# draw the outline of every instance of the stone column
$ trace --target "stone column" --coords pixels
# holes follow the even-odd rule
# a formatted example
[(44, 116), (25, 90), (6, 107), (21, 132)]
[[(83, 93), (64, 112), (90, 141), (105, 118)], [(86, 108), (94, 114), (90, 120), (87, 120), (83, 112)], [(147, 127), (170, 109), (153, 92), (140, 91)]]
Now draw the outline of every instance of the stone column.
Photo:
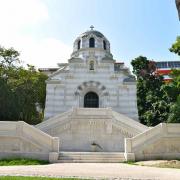
[(132, 142), (130, 138), (125, 138), (124, 142), (125, 146), (125, 153), (124, 154), (126, 161), (135, 161), (135, 155), (132, 151)]

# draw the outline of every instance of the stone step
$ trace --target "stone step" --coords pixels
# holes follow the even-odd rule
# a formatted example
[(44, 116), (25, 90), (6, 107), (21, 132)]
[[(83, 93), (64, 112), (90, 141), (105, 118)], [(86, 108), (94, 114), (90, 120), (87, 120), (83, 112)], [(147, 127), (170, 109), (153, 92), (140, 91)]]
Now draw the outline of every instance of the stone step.
[(60, 156), (59, 159), (66, 160), (66, 159), (70, 160), (74, 159), (72, 160), (76, 160), (81, 159), (79, 160), (86, 159), (119, 159), (120, 160), (125, 158), (123, 157), (116, 157), (112, 156), (114, 157), (106, 156), (101, 156), (103, 157), (97, 156), (92, 156), (88, 155), (90, 156)]
[(96, 115), (90, 114), (92, 115), (77, 115), (73, 116), (73, 119), (95, 119), (93, 118), (98, 119), (112, 119), (112, 116), (102, 115)]
[(100, 155), (101, 156), (106, 155), (110, 156), (109, 155), (113, 156), (118, 155), (116, 156), (120, 156), (124, 155), (124, 152), (78, 152), (64, 151), (60, 151), (60, 153), (58, 154), (63, 155)]
[(90, 159), (92, 160), (88, 159), (90, 160), (84, 159), (86, 160), (58, 160), (57, 163), (118, 163), (125, 162), (125, 159), (121, 160), (117, 159)]
[(81, 163), (90, 162), (94, 163), (97, 162), (115, 162), (113, 163), (124, 162), (125, 160), (124, 153), (108, 152), (60, 152), (59, 154), (59, 158), (58, 162), (65, 162), (70, 163), (77, 162)]

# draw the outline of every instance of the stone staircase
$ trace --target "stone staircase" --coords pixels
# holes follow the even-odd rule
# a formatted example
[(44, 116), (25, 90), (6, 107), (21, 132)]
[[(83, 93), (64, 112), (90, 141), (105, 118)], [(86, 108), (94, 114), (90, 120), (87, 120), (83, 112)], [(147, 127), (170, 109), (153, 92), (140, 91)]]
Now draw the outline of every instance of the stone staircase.
[(59, 155), (58, 162), (61, 163), (117, 163), (126, 161), (123, 152), (60, 152)]
[[(117, 162), (124, 161), (124, 154), (123, 156), (124, 148), (124, 139), (133, 137), (147, 130), (147, 127), (132, 119), (122, 114), (117, 113), (110, 108), (73, 108), (73, 109), (44, 121), (36, 126), (39, 129), (53, 137), (59, 137), (60, 156), (59, 160), (63, 162)], [(92, 145), (94, 142), (97, 146), (96, 150), (92, 150)]]
[(122, 129), (124, 132), (128, 133), (130, 137), (132, 137), (149, 129), (148, 128), (148, 127), (124, 115), (111, 110), (111, 108), (74, 108), (68, 111), (57, 115), (35, 126), (37, 128), (49, 134), (49, 130), (59, 126), (60, 127), (66, 126), (66, 125), (79, 120), (81, 121), (90, 122), (101, 122), (103, 121), (110, 122), (115, 126)]

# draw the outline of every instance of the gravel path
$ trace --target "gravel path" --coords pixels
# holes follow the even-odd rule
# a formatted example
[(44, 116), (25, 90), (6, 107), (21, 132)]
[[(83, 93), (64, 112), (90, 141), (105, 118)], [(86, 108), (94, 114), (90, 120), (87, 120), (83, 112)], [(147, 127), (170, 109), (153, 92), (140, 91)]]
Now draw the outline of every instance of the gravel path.
[(120, 163), (58, 163), (56, 164), (43, 165), (29, 166), (1, 166), (0, 169), (0, 175), (9, 175), (14, 176), (12, 175), (31, 176), (41, 176), (64, 177), (80, 177), (84, 178), (105, 179), (111, 179), (134, 180), (180, 180), (180, 170), (178, 169), (174, 169), (160, 168), (140, 166), (131, 165)]

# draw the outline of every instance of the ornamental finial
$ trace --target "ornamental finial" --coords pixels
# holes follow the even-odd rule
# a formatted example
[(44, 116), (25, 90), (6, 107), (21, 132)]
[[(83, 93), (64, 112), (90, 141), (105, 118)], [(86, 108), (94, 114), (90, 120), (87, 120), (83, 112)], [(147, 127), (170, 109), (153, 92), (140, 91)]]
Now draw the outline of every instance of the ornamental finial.
[(92, 26), (91, 24), (90, 29), (93, 30), (94, 28), (93, 24)]

